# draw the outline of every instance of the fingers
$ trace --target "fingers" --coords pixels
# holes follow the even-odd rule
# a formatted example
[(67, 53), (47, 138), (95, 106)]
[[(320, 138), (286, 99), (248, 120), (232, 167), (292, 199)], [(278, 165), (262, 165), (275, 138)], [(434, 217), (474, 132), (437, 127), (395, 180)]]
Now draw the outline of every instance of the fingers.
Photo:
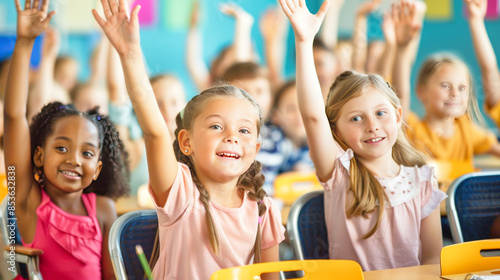
[(15, 0), (15, 5), (17, 12), (20, 12), (21, 10), (21, 5), (19, 1), (20, 0)]
[(287, 2), (286, 4), (286, 0), (279, 0), (279, 2), (285, 14), (288, 16), (291, 14), (291, 10), (289, 8)]
[(46, 24), (44, 23), (48, 24), (53, 16), (55, 15), (56, 11), (51, 11), (47, 16), (42, 22), (42, 23)]
[[(49, 0), (43, 0), (41, 10), (45, 12), (47, 12), (49, 7)], [(38, 3), (38, 0), (37, 1)]]
[(117, 14), (119, 13), (119, 9), (118, 5), (117, 0), (109, 0), (111, 1), (107, 1), (109, 2), (109, 6), (112, 14)]
[(295, 4), (296, 4), (296, 1), (292, 0), (286, 0), (287, 5), (291, 13), (294, 13), (297, 7)]
[[(108, 19), (112, 17), (112, 13), (109, 6), (108, 0), (101, 0), (101, 3), (103, 8), (103, 12), (106, 19)], [(97, 13), (97, 11), (96, 10), (96, 14), (94, 14), (94, 18), (97, 14), (97, 16), (102, 19)], [(94, 8), (93, 13), (94, 13), (94, 9), (95, 10)], [(96, 20), (97, 22), (97, 19)]]
[(306, 5), (305, 0), (299, 0), (299, 6), (302, 7), (306, 7)]
[(325, 0), (322, 4), (320, 8), (316, 14), (316, 17), (323, 19), (323, 18), (328, 10), (330, 4), (329, 0)]
[(25, 10), (32, 8), (31, 7), (31, 0), (25, 0)]
[(96, 10), (97, 9), (92, 9), (92, 13), (96, 21), (101, 28), (102, 29), (104, 29), (105, 23), (106, 23), (100, 16)]
[(141, 7), (140, 5), (136, 5), (132, 10), (131, 12), (130, 19), (130, 23), (134, 26), (138, 25), (138, 14)]
[(32, 8), (37, 9), (38, 9), (39, 5), (39, 0), (34, 0), (32, 7)]

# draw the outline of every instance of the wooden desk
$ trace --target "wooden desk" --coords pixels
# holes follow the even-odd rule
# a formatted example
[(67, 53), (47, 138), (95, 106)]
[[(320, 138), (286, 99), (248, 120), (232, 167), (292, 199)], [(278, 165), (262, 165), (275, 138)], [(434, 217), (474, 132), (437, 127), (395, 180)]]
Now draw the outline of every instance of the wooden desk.
[(440, 266), (438, 263), (433, 265), (426, 265), (409, 267), (392, 269), (383, 270), (369, 271), (363, 273), (365, 280), (398, 280), (402, 279), (409, 280), (435, 280), (442, 279), (440, 276)]

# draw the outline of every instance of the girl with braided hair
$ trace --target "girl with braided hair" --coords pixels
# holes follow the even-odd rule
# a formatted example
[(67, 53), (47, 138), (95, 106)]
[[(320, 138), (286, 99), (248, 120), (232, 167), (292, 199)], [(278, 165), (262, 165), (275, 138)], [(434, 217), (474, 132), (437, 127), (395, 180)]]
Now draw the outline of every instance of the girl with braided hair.
[[(177, 117), (176, 141), (172, 144), (169, 131), (159, 109), (142, 60), (139, 36), (138, 14), (140, 6), (134, 7), (129, 15), (125, 0), (115, 1), (102, 0), (105, 20), (93, 10), (94, 17), (120, 56), (128, 93), (144, 135), (150, 180), (149, 191), (158, 213), (160, 252), (153, 273), (155, 279), (207, 279), (219, 269), (250, 264), (254, 262), (279, 261), (278, 245), (285, 238), (279, 210), (262, 188), (264, 177), (260, 174), (261, 165), (255, 158), (260, 146), (258, 139), (262, 120), (262, 112), (254, 100), (244, 91), (229, 85), (216, 86), (205, 90), (191, 100)], [(267, 275), (269, 279), (278, 279), (278, 275)]]
[(26, 1), (24, 11), (16, 0), (17, 18), (17, 39), (13, 53), (6, 89), (4, 116), (5, 120), (4, 139), (6, 171), (9, 175), (9, 205), (15, 205), (17, 224), (24, 246), (42, 249), (44, 253), (40, 257), (40, 272), (45, 279), (115, 279), (108, 250), (108, 237), (110, 228), (117, 216), (113, 200), (126, 193), (128, 189), (126, 178), (128, 174), (125, 151), (114, 126), (108, 118), (100, 115), (96, 109), (81, 113), (72, 106), (59, 103), (49, 103), (34, 118), (30, 128), (26, 115), (28, 88), (29, 61), (35, 38), (45, 30), (54, 12), (48, 13), (49, 0)]

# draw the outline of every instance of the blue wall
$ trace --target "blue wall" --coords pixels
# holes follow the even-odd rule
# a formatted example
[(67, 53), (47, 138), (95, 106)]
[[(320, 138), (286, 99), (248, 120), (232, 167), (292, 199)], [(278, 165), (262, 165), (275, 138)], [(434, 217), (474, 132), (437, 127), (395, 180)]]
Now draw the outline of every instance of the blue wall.
[[(471, 69), (474, 78), (480, 104), (482, 104), (483, 98), (479, 68), (475, 59), (468, 26), (462, 11), (462, 0), (453, 0), (453, 18), (446, 21), (425, 21), (420, 47), (412, 77), (413, 82), (417, 71), (426, 56), (435, 52), (448, 51), (453, 53), (465, 61)], [(141, 32), (141, 42), (149, 69), (151, 74), (170, 72), (176, 74), (184, 83), (187, 89), (189, 98), (197, 93), (185, 67), (185, 55), (186, 29), (180, 29), (174, 30), (164, 27), (160, 19), (155, 27), (142, 27)], [(232, 41), (234, 29), (234, 20), (218, 12), (218, 3), (229, 2), (218, 0), (204, 0), (201, 7), (202, 13), (203, 55), (207, 65), (221, 49)], [(87, 62), (91, 52), (98, 40), (99, 33), (95, 32), (91, 34), (67, 34), (63, 40), (61, 53), (75, 55), (81, 62), (82, 68), (81, 79), (85, 79), (88, 75), (88, 67)], [(15, 31), (15, 15), (14, 0), (0, 0), (0, 15), (7, 15), (3, 22), (0, 18), (0, 30), (4, 30), (0, 35), (0, 59), (9, 56), (13, 46)], [(255, 24), (252, 32), (256, 49), (262, 61), (262, 39), (259, 31), (258, 22), (262, 13), (269, 8), (276, 5), (276, 0), (235, 0), (231, 1), (241, 6), (255, 17)], [(500, 27), (500, 20), (486, 22), (489, 35), (497, 55), (500, 60), (500, 38), (498, 31)], [(293, 33), (290, 29), (287, 48), (285, 74), (291, 77), (294, 73)], [(369, 27), (369, 38), (381, 38), (379, 26), (381, 19), (377, 15), (370, 18)], [(321, 4), (320, 0), (308, 0), (308, 5), (314, 13)], [(412, 107), (417, 113), (421, 113), (422, 109), (418, 101), (414, 100)], [(349, 30), (339, 30), (340, 37), (349, 37)], [(165, 0), (159, 0), (160, 8), (165, 4)], [(349, 5), (350, 1), (346, 1), (344, 5)], [(34, 63), (36, 65), (36, 49)]]

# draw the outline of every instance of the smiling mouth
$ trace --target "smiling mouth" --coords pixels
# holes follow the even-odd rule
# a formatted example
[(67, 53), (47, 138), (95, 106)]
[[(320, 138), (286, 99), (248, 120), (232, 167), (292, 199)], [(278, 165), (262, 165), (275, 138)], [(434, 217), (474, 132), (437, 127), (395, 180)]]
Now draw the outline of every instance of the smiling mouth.
[(366, 143), (374, 143), (384, 140), (382, 139), (386, 139), (384, 137), (380, 137), (378, 138), (374, 138), (364, 141)]
[(81, 177), (81, 175), (75, 172), (69, 171), (60, 171), (62, 174), (67, 175), (73, 177)]
[(241, 157), (237, 154), (231, 153), (217, 153), (217, 156), (227, 158), (239, 159)]

